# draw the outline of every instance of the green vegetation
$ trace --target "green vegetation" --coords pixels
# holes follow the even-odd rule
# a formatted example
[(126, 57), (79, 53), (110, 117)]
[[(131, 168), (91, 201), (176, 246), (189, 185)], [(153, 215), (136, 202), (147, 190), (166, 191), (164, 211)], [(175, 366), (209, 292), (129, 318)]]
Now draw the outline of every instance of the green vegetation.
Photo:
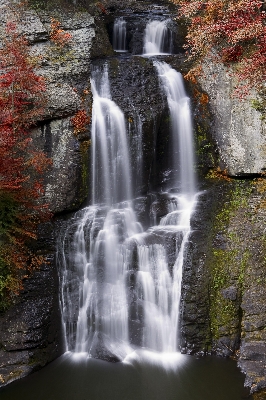
[[(0, 241), (1, 247), (5, 243), (17, 221), (17, 217), (19, 213), (19, 205), (17, 201), (15, 201), (13, 197), (10, 193), (0, 192)], [(6, 309), (10, 303), (10, 299), (7, 295), (7, 288), (9, 288), (13, 281), (12, 270), (8, 264), (4, 256), (0, 254), (0, 312)]]
[(203, 174), (206, 174), (209, 168), (214, 168), (215, 164), (216, 164), (214, 147), (209, 138), (208, 127), (205, 120), (196, 123), (196, 146), (197, 164), (199, 169), (202, 170)]
[(257, 393), (254, 394), (253, 397), (254, 400), (265, 400), (266, 398), (266, 390), (262, 390), (264, 391), (261, 391)]
[[(216, 241), (213, 246), (210, 264), (211, 273), (210, 296), (210, 320), (212, 337), (215, 340), (224, 335), (234, 335), (238, 329), (238, 325), (240, 309), (240, 305), (244, 283), (245, 271), (249, 262), (250, 254), (248, 249), (243, 249), (241, 243), (241, 239), (239, 235), (240, 228), (237, 222), (234, 224), (234, 217), (245, 207), (247, 207), (247, 200), (250, 194), (250, 187), (243, 182), (233, 182), (227, 184), (232, 186), (228, 195), (228, 200), (222, 207), (220, 211), (216, 216), (213, 227), (213, 236)], [(235, 288), (236, 292), (235, 297), (226, 296), (225, 290), (231, 287)]]
[[(259, 95), (257, 99), (252, 99), (251, 102), (251, 106), (256, 110), (261, 113), (261, 120), (265, 121), (266, 117), (266, 94), (265, 89), (264, 91), (260, 91), (260, 97)], [(263, 96), (262, 94), (263, 92)]]

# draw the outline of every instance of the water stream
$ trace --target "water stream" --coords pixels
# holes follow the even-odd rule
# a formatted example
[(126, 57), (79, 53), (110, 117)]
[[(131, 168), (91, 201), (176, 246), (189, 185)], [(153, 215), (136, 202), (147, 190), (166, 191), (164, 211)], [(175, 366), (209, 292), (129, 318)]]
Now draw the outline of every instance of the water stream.
[[(62, 304), (67, 350), (87, 354), (92, 357), (113, 360), (127, 360), (142, 349), (164, 353), (178, 353), (178, 328), (183, 264), (185, 247), (190, 231), (190, 219), (195, 203), (195, 179), (193, 169), (193, 142), (189, 100), (185, 93), (181, 75), (164, 62), (154, 61), (154, 67), (161, 83), (162, 91), (167, 98), (171, 121), (170, 145), (171, 151), (169, 155), (175, 191), (165, 195), (167, 199), (166, 215), (160, 220), (159, 225), (151, 226), (145, 233), (141, 223), (137, 219), (132, 202), (134, 198), (129, 144), (124, 114), (117, 104), (112, 100), (107, 64), (92, 70), (91, 83), (93, 98), (92, 121), (92, 180), (93, 204), (78, 213), (63, 236), (59, 249), (62, 273)], [(167, 35), (167, 21), (150, 21), (146, 27), (144, 39), (144, 53), (161, 53), (165, 47)], [(165, 246), (165, 238), (170, 231), (176, 246), (174, 263), (170, 264)], [(123, 41), (120, 36), (125, 23), (120, 19), (115, 22), (115, 43)]]
[(126, 46), (126, 21), (121, 17), (116, 19), (115, 18), (113, 29), (113, 49), (117, 52), (125, 52), (127, 51)]
[(151, 20), (147, 25), (144, 34), (144, 41), (143, 54), (151, 56), (154, 55), (161, 55), (173, 52), (172, 51), (172, 37), (171, 32), (168, 28), (168, 24), (170, 20), (161, 20), (163, 21), (155, 20)]

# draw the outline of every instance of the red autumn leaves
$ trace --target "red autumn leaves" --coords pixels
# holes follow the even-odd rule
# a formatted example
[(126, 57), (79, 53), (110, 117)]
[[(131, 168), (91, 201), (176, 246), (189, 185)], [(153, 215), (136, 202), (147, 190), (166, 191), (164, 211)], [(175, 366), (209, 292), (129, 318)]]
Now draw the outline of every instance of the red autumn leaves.
[(238, 81), (238, 87), (236, 93), (239, 97), (244, 97), (249, 93), (250, 89), (254, 87), (259, 91), (263, 87), (262, 83), (265, 79), (266, 69), (266, 37), (265, 14), (263, 10), (263, 2), (256, 0), (218, 0), (214, 2), (213, 0), (172, 0), (179, 5), (179, 16), (186, 19), (188, 28), (187, 41), (187, 47), (190, 58), (195, 60), (200, 63), (205, 56), (212, 54), (214, 47), (218, 55), (219, 60), (226, 64), (238, 63), (234, 67), (234, 73)]
[(0, 53), (0, 211), (1, 215), (0, 228), (0, 238), (1, 242), (0, 255), (0, 279), (1, 285), (0, 296), (8, 296), (18, 292), (21, 287), (21, 281), (25, 273), (33, 268), (38, 267), (43, 261), (42, 257), (33, 255), (28, 245), (31, 239), (35, 239), (38, 224), (49, 217), (48, 206), (39, 201), (43, 193), (43, 187), (41, 177), (46, 168), (50, 165), (50, 161), (42, 151), (38, 151), (33, 147), (30, 129), (42, 116), (45, 103), (45, 79), (36, 74), (32, 60), (30, 56), (29, 47), (24, 37), (18, 34), (14, 23), (8, 23), (6, 27), (6, 34)]

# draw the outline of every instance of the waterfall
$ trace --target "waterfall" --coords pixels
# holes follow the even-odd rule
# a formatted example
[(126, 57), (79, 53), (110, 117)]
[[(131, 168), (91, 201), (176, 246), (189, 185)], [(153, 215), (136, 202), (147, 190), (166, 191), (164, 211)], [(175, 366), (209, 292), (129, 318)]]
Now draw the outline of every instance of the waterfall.
[(118, 18), (114, 21), (113, 32), (113, 49), (118, 52), (125, 52), (127, 51), (126, 46), (126, 21), (122, 18)]
[(168, 20), (159, 21), (157, 20), (153, 20), (148, 23), (145, 30), (144, 35), (144, 42), (143, 55), (158, 55), (162, 54), (171, 53), (172, 41), (171, 33), (167, 26)]
[[(185, 93), (181, 75), (165, 63), (154, 61), (154, 66), (158, 74), (162, 90), (166, 94), (171, 121), (170, 148), (171, 167), (174, 178), (174, 190), (169, 186), (169, 192), (154, 195), (156, 201), (151, 204), (150, 214), (154, 216), (149, 229), (145, 232), (134, 211), (134, 195), (132, 185), (132, 176), (128, 138), (131, 123), (127, 125), (122, 111), (112, 99), (107, 66), (92, 69), (91, 82), (93, 98), (91, 137), (92, 135), (92, 176), (93, 204), (78, 212), (69, 223), (61, 239), (58, 250), (58, 257), (61, 263), (62, 309), (67, 350), (79, 353), (85, 353), (92, 357), (110, 360), (124, 360), (137, 349), (143, 348), (162, 353), (173, 353), (178, 351), (178, 342), (179, 306), (181, 294), (182, 272), (186, 245), (190, 232), (190, 219), (195, 203), (195, 180), (193, 172), (193, 160), (192, 129), (189, 100)], [(139, 147), (142, 143), (142, 127), (140, 116), (136, 113), (134, 127), (139, 131), (137, 135), (137, 172), (142, 170), (142, 152)], [(166, 24), (156, 20), (157, 30), (152, 22), (147, 25), (146, 33), (152, 28), (153, 32), (162, 32)], [(163, 217), (157, 217), (155, 203), (161, 201), (167, 206)], [(160, 224), (152, 226), (152, 222), (158, 220)], [(161, 49), (158, 39), (153, 41)], [(170, 243), (171, 249), (170, 254), (168, 248)]]
[(194, 163), (193, 140), (193, 134), (190, 107), (190, 101), (185, 92), (184, 88), (182, 75), (164, 62), (155, 61), (154, 64), (157, 70), (162, 83), (163, 89), (167, 97), (171, 120), (172, 132), (171, 140), (172, 139), (171, 147), (173, 150), (171, 155), (172, 159), (171, 161), (176, 179), (180, 182), (181, 193), (191, 196), (195, 195), (195, 178), (193, 168)]
[(113, 204), (119, 201), (132, 198), (131, 185), (130, 161), (127, 140), (125, 120), (123, 112), (111, 99), (108, 75), (107, 67), (105, 66), (102, 76), (98, 70), (92, 71), (91, 84), (93, 98), (92, 121), (92, 129), (91, 133), (92, 141), (92, 170), (93, 192), (93, 204), (101, 202), (105, 202), (108, 204)]
[(142, 185), (143, 179), (142, 180), (143, 172), (143, 128), (141, 118), (139, 114), (135, 109), (133, 104), (131, 104), (133, 111), (134, 116), (132, 121), (131, 117), (128, 123), (128, 132), (132, 139), (131, 152), (135, 162), (134, 175), (132, 172), (134, 183), (133, 181), (133, 185), (135, 190), (135, 195), (140, 190)]

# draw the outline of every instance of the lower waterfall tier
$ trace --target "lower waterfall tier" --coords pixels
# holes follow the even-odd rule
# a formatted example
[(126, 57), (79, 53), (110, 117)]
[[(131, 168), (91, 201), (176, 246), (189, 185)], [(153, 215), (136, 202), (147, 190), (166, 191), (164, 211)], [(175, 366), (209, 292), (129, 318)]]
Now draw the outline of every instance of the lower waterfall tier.
[[(62, 237), (59, 252), (62, 269), (61, 275), (63, 316), (65, 327), (67, 350), (78, 352), (87, 352), (92, 357), (115, 361), (122, 360), (138, 347), (161, 352), (178, 352), (178, 328), (182, 273), (184, 253), (190, 229), (190, 217), (195, 204), (195, 199), (189, 200), (177, 195), (165, 193), (159, 195), (149, 205), (149, 198), (144, 199), (147, 207), (146, 213), (151, 215), (153, 221), (160, 220), (159, 225), (152, 226), (144, 232), (141, 224), (130, 203), (125, 202), (111, 208), (96, 206), (89, 207), (78, 213)], [(157, 216), (163, 209), (169, 211), (163, 218)]]

